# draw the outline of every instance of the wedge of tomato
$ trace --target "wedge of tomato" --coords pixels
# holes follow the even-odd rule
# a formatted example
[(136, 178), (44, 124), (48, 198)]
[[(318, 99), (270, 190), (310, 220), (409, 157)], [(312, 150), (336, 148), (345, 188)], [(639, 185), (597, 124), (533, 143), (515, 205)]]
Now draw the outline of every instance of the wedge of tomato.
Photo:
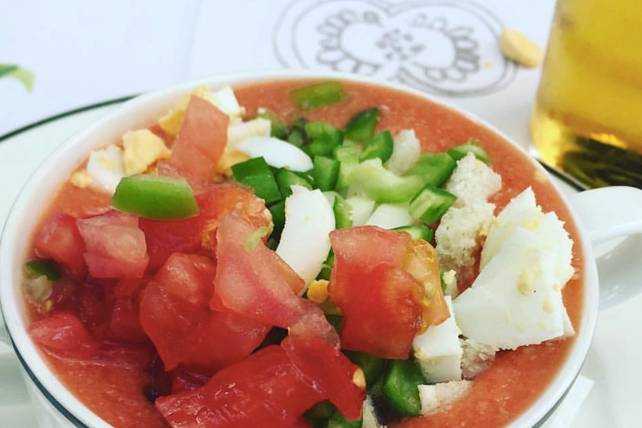
[(222, 216), (229, 212), (234, 211), (257, 227), (264, 227), (271, 228), (271, 217), (262, 199), (258, 198), (248, 189), (232, 183), (221, 184), (203, 184), (196, 193), (196, 197), (200, 210), (199, 216), (184, 220), (163, 221), (140, 219), (140, 227), (145, 234), (150, 259), (148, 271), (155, 272), (173, 252), (186, 252), (211, 251), (216, 245), (211, 239)]
[(144, 233), (138, 226), (139, 221), (137, 217), (115, 211), (110, 211), (104, 214), (75, 221), (86, 249), (83, 256), (88, 267), (90, 275), (95, 278), (142, 278), (149, 261)]
[(182, 124), (172, 147), (172, 154), (169, 162), (184, 176), (189, 176), (208, 181), (213, 177), (220, 159), (227, 143), (227, 132), (229, 120), (228, 116), (217, 108), (211, 103), (197, 96), (192, 96), (188, 104)]
[(35, 237), (34, 244), (36, 253), (41, 257), (46, 258), (51, 258), (58, 262), (64, 266), (75, 275), (82, 276), (86, 270), (85, 262), (82, 255), (85, 251), (85, 244), (76, 224), (76, 219), (70, 215), (64, 214), (57, 214), (48, 219), (38, 231)]
[(160, 398), (154, 403), (172, 427), (249, 428), (261, 427), (268, 428), (284, 428), (300, 426), (302, 414), (313, 405), (326, 399), (330, 399), (349, 412), (349, 417), (355, 419), (359, 417), (365, 392), (352, 383), (353, 374), (357, 368), (342, 354), (323, 341), (318, 339), (311, 342), (299, 342), (295, 339), (286, 339), (285, 347), (275, 345), (264, 348), (240, 362), (225, 368), (219, 372), (204, 386), (195, 390)]
[[(412, 245), (409, 235), (372, 226), (363, 226), (331, 232), (331, 243), (336, 258), (331, 278), (330, 299), (341, 308), (344, 318), (341, 333), (342, 348), (363, 352), (389, 359), (407, 359), (415, 336), (425, 325), (423, 315), (431, 313), (435, 320), (439, 317), (426, 309), (426, 291), (424, 284), (407, 271), (407, 263)], [(437, 305), (439, 296), (443, 301), (440, 288), (439, 295), (434, 298)]]
[(266, 247), (257, 234), (257, 228), (234, 212), (223, 217), (218, 227), (216, 256), (217, 266), (214, 297), (211, 302), (211, 308), (223, 307), (267, 325), (290, 328), (292, 335), (322, 338), (334, 346), (338, 345), (338, 336), (332, 326), (326, 321), (320, 308), (295, 294), (303, 287), (303, 280), (291, 270), (275, 252)]
[(174, 253), (166, 262), (153, 279), (142, 292), (140, 307), (140, 320), (146, 334), (150, 337), (162, 359), (166, 370), (175, 369), (179, 364), (210, 374), (229, 364), (240, 360), (248, 355), (261, 343), (269, 328), (262, 324), (228, 310), (220, 311), (209, 310), (209, 302), (212, 296), (215, 265), (209, 258), (203, 256)]

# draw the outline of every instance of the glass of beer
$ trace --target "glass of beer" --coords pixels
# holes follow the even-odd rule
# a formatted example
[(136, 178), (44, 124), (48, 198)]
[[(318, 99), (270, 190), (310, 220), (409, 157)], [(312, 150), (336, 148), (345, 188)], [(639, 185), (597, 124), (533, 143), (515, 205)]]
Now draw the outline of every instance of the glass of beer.
[(536, 102), (531, 121), (532, 138), (541, 159), (550, 166), (565, 171), (589, 187), (598, 187), (610, 185), (628, 185), (642, 188), (642, 2), (635, 0), (558, 0)]

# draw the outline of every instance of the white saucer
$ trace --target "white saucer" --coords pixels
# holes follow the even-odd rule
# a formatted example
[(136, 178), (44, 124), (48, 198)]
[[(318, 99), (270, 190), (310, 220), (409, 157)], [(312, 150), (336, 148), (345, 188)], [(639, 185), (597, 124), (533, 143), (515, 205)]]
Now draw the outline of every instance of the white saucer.
[[(587, 398), (583, 403), (574, 421), (557, 421), (560, 427), (571, 426), (575, 428), (632, 427), (642, 426), (642, 373), (642, 294), (638, 294), (623, 302), (617, 303), (617, 297), (630, 294), (618, 291), (623, 287), (639, 287), (642, 283), (642, 267), (632, 275), (618, 277), (615, 283), (603, 283), (602, 287), (615, 297), (612, 304), (601, 312), (593, 344), (581, 374), (595, 382)], [(29, 127), (12, 135), (0, 137), (0, 181), (2, 188), (0, 195), (0, 224), (4, 222), (13, 201), (18, 194), (23, 184), (37, 166), (60, 144), (75, 133), (117, 107), (122, 99), (64, 114)], [(0, 418), (2, 425), (15, 428), (35, 427), (36, 423), (31, 414), (29, 400), (19, 372), (18, 363), (8, 347), (0, 343)], [(640, 252), (631, 252), (629, 262), (617, 265), (629, 270), (640, 262)], [(561, 181), (561, 186), (565, 192), (572, 193), (577, 190)], [(583, 388), (589, 385), (580, 381), (578, 387)]]

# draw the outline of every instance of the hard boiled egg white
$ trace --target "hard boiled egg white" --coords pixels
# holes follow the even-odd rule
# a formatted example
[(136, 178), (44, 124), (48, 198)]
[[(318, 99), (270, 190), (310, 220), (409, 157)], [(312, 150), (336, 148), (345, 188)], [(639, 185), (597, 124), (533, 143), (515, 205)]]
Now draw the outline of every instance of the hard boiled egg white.
[(117, 186), (121, 179), (125, 176), (124, 161), (124, 157), (122, 149), (115, 145), (111, 145), (102, 150), (93, 151), (90, 153), (86, 169), (88, 174), (92, 179), (94, 184), (100, 189), (113, 194)]
[(329, 233), (335, 229), (335, 220), (333, 210), (327, 199), (320, 190), (310, 190), (302, 186), (292, 185), (292, 194), (285, 200), (285, 225), (276, 252), (307, 284), (317, 277), (330, 250), (330, 244)]
[(242, 141), (235, 145), (235, 149), (246, 154), (251, 157), (263, 157), (268, 165), (278, 168), (287, 168), (293, 171), (304, 172), (312, 169), (313, 165), (309, 156), (299, 148), (291, 144), (273, 137), (252, 137)]

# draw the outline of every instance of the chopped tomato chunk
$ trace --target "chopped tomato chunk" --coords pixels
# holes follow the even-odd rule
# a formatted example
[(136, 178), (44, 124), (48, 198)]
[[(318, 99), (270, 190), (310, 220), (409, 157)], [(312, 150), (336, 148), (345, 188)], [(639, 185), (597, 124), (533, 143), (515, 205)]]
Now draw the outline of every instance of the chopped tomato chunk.
[(222, 369), (202, 388), (157, 399), (155, 405), (172, 427), (248, 428), (263, 427), (267, 428), (276, 427), (282, 428), (301, 426), (301, 417), (306, 410), (315, 404), (326, 399), (330, 399), (349, 413), (348, 417), (355, 419), (359, 417), (364, 396), (364, 392), (352, 383), (352, 376), (357, 368), (344, 355), (321, 340), (303, 341), (287, 339), (282, 346), (273, 345), (260, 350), (240, 362)]
[(227, 132), (229, 120), (228, 116), (222, 112), (211, 103), (197, 96), (192, 96), (187, 107), (183, 122), (172, 147), (172, 154), (169, 162), (183, 174), (206, 180), (211, 179), (213, 175), (227, 143)]
[(230, 211), (234, 211), (257, 227), (271, 227), (271, 217), (262, 199), (256, 197), (250, 190), (232, 183), (202, 185), (196, 193), (196, 197), (200, 210), (199, 216), (184, 220), (163, 221), (140, 219), (140, 227), (145, 234), (150, 259), (149, 268), (152, 272), (159, 268), (173, 252), (197, 252), (204, 245), (207, 250), (214, 247), (211, 237), (214, 233), (221, 217)]
[(220, 222), (217, 234), (218, 243), (216, 252), (218, 265), (215, 283), (215, 297), (211, 302), (211, 307), (215, 308), (221, 305), (265, 324), (286, 328), (292, 328), (291, 333), (305, 336), (322, 338), (334, 346), (338, 346), (338, 337), (332, 326), (326, 321), (320, 308), (298, 296), (293, 290), (299, 290), (303, 281), (281, 260), (277, 254), (265, 246), (263, 242), (254, 240), (255, 227), (236, 214), (225, 215)]
[(51, 258), (63, 265), (75, 275), (80, 276), (84, 273), (86, 269), (83, 254), (85, 251), (85, 244), (78, 230), (75, 217), (65, 214), (57, 214), (49, 219), (41, 228), (35, 236), (35, 248), (36, 252), (40, 257), (47, 258)]
[(75, 315), (68, 313), (63, 312), (53, 314), (46, 318), (32, 322), (29, 328), (29, 332), (34, 341), (38, 343), (49, 351), (61, 356), (88, 359), (95, 357), (97, 354), (97, 344), (81, 321)]
[(148, 346), (119, 344), (99, 341), (94, 338), (80, 319), (71, 313), (59, 312), (40, 320), (34, 321), (29, 328), (29, 332), (34, 341), (56, 357), (72, 363), (76, 362), (86, 364), (141, 370), (150, 366), (154, 354)]
[(86, 248), (84, 255), (91, 276), (97, 278), (139, 278), (143, 276), (149, 260), (145, 240), (145, 236), (138, 226), (138, 218), (114, 210), (101, 215), (84, 219), (78, 219), (76, 222)]
[(162, 359), (166, 370), (172, 370), (180, 364), (189, 367), (211, 373), (250, 354), (261, 342), (267, 333), (268, 327), (229, 310), (219, 311), (210, 311), (209, 304), (213, 291), (213, 282), (216, 270), (213, 263), (208, 257), (176, 253), (171, 256), (143, 291), (140, 306), (140, 319), (144, 330), (151, 339)]
[(384, 358), (397, 359), (407, 359), (411, 348), (413, 339), (422, 326), (422, 320), (424, 291), (421, 284), (403, 269), (410, 239), (407, 234), (384, 230), (373, 226), (365, 226), (331, 232), (331, 241), (335, 256), (335, 263), (332, 274), (330, 289), (330, 299), (341, 308), (344, 318), (341, 334), (342, 346), (346, 349), (361, 351)]
[(288, 337), (282, 341), (281, 345), (292, 362), (306, 377), (312, 381), (318, 391), (333, 403), (347, 419), (355, 420), (360, 418), (365, 392), (364, 388), (357, 386), (353, 381), (356, 371), (360, 369), (356, 366), (342, 353), (337, 349), (330, 346), (324, 341), (316, 338), (307, 339)]

